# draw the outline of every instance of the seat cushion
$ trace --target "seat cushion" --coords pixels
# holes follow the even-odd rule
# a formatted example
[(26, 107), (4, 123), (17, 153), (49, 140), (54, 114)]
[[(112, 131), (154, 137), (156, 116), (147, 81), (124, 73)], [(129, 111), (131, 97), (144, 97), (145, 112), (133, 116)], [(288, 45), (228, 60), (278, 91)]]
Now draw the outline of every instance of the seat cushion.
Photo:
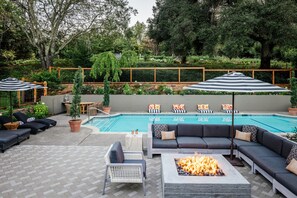
[(0, 132), (0, 143), (3, 143), (8, 142), (14, 139), (17, 139), (17, 135), (15, 134), (5, 132), (1, 131), (3, 132)]
[(124, 163), (135, 164), (142, 164), (143, 170), (143, 176), (146, 177), (146, 161), (144, 160), (124, 160)]
[(270, 157), (254, 156), (254, 160), (253, 160), (256, 164), (270, 175), (270, 176), (275, 177), (275, 174), (280, 173), (287, 173), (290, 171), (286, 170), (287, 163), (286, 165), (286, 159), (282, 157)]
[(260, 145), (256, 146), (241, 146), (238, 148), (238, 152), (239, 151), (248, 157), (252, 160), (254, 161), (254, 160), (256, 156), (265, 157), (279, 157), (279, 155), (273, 151), (269, 149), (264, 146)]
[(241, 146), (260, 146), (260, 144), (255, 142), (251, 142), (235, 139), (233, 140), (237, 147), (237, 148)]
[(229, 138), (230, 136), (230, 126), (228, 125), (221, 125), (213, 124), (211, 125), (203, 125), (203, 137), (224, 137)]
[(202, 125), (196, 124), (178, 124), (178, 137), (183, 137), (181, 136), (188, 137), (202, 137), (203, 135), (203, 130)]
[(124, 155), (121, 144), (120, 142), (115, 142), (112, 146), (112, 147), (110, 151), (109, 158), (110, 156), (110, 162), (113, 163), (123, 163), (124, 161)]
[(284, 186), (292, 192), (292, 193), (297, 194), (297, 175), (296, 175), (292, 173), (278, 173), (275, 175), (275, 179)]
[(175, 140), (163, 140), (155, 138), (153, 138), (153, 148), (177, 148), (177, 141)]
[(180, 148), (207, 148), (207, 144), (204, 142), (202, 138), (198, 137), (177, 137), (177, 141), (179, 149)]
[(228, 138), (220, 137), (203, 137), (205, 138), (201, 138), (206, 142), (207, 146), (207, 148), (212, 149), (230, 149), (231, 147), (231, 142)]
[(28, 129), (24, 129), (10, 130), (0, 130), (1, 133), (2, 131), (8, 133), (14, 134), (17, 135), (18, 139), (18, 142), (20, 142), (28, 138), (29, 138), (31, 130), (32, 129), (30, 129), (26, 128)]
[(269, 132), (265, 132), (263, 135), (263, 145), (272, 150), (280, 155), (281, 155), (282, 143), (282, 138)]

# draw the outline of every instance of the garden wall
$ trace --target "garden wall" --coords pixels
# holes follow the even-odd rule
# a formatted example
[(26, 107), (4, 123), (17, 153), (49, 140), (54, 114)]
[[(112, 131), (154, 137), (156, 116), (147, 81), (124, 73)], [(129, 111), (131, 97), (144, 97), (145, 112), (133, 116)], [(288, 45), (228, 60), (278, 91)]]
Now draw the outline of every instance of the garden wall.
[[(232, 95), (183, 95), (185, 96), (177, 95), (110, 95), (110, 104), (112, 108), (112, 113), (119, 112), (146, 112), (148, 104), (153, 103), (161, 104), (161, 108), (162, 112), (170, 112), (172, 104), (177, 104), (182, 103), (186, 105), (186, 109), (190, 112), (196, 111), (196, 104), (200, 103), (203, 104), (209, 104), (211, 109), (217, 112), (221, 110), (221, 104), (226, 103), (232, 103)], [(235, 95), (235, 108), (242, 112), (246, 111), (251, 112), (287, 112), (287, 109), (290, 105), (290, 95)], [(62, 95), (58, 95), (56, 96), (42, 96), (41, 100), (49, 107), (49, 112), (52, 114), (57, 114), (65, 112), (65, 108), (63, 104), (62, 104), (64, 96)], [(103, 97), (102, 95), (82, 95), (82, 101), (89, 102), (93, 102), (102, 101)], [(71, 101), (71, 95), (70, 98)]]

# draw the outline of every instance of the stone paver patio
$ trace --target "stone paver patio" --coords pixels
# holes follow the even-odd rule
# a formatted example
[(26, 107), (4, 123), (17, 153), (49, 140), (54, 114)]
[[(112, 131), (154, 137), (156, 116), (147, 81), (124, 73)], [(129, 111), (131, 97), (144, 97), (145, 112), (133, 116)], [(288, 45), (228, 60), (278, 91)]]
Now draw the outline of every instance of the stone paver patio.
[[(83, 127), (80, 133), (70, 133), (67, 121), (69, 117), (61, 115), (51, 117), (59, 122), (57, 126), (35, 135), (31, 135), (31, 138), (20, 144), (9, 149), (4, 153), (0, 153), (0, 198), (12, 198), (47, 197), (51, 198), (62, 197), (75, 197), (82, 198), (97, 197), (143, 197), (142, 184), (108, 184), (106, 190), (106, 194), (103, 196), (102, 193), (105, 165), (103, 157), (110, 144), (117, 140), (124, 144), (124, 134), (92, 134), (91, 130)], [(273, 194), (271, 184), (260, 175), (255, 175), (251, 172), (250, 168), (247, 164), (245, 167), (236, 167), (239, 172), (252, 184), (252, 197), (284, 197), (280, 194)], [(160, 156), (156, 156), (152, 159), (147, 159), (147, 165), (148, 177), (146, 182), (147, 192), (147, 197), (158, 198), (162, 197), (161, 180), (161, 171)]]

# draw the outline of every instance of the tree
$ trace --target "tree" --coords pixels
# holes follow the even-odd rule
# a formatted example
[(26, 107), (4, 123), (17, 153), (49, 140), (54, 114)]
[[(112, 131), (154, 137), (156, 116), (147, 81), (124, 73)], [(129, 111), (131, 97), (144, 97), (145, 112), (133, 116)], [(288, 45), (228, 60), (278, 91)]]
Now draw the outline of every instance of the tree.
[(118, 28), (126, 28), (129, 20), (130, 13), (133, 12), (132, 8), (128, 7), (128, 0), (115, 0), (111, 1), (107, 0), (96, 0), (88, 1), (66, 0), (61, 1), (43, 0), (29, 0), (25, 1), (21, 0), (14, 0), (15, 5), (19, 12), (18, 17), (15, 17), (15, 20), (26, 34), (31, 44), (37, 48), (39, 56), (41, 60), (42, 66), (46, 68), (51, 65), (54, 57), (58, 55), (61, 50), (70, 42), (75, 38), (76, 38), (83, 33), (93, 29), (97, 29), (99, 30), (107, 24), (112, 24)]
[(273, 49), (277, 46), (287, 45), (296, 40), (297, 34), (296, 28), (297, 16), (296, 9), (297, 11), (297, 5), (295, 1), (291, 0), (286, 0), (280, 1), (278, 0), (260, 1), (240, 0), (232, 6), (226, 7), (224, 8), (220, 18), (218, 30), (220, 31), (220, 36), (224, 44), (228, 43), (228, 44), (232, 43), (234, 48), (244, 47), (247, 43), (256, 42), (260, 43), (261, 47), (261, 63), (260, 68), (265, 69), (270, 68), (270, 63), (272, 56)]

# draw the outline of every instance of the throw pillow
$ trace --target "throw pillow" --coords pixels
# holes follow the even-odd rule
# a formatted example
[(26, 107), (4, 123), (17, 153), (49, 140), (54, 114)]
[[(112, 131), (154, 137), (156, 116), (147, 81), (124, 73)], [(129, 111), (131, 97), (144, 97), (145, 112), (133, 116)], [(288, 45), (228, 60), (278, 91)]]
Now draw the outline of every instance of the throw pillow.
[(166, 124), (154, 124), (154, 136), (159, 139), (163, 138), (162, 137), (161, 131), (168, 131), (168, 125)]
[(197, 107), (200, 111), (201, 110), (203, 109), (203, 104), (198, 104)]
[(154, 109), (154, 104), (149, 104), (148, 109)]
[(110, 158), (110, 162), (113, 163), (123, 163), (124, 161), (124, 155), (122, 147), (120, 142), (116, 142), (112, 145), (109, 156)]
[(180, 104), (179, 107), (180, 110), (185, 110), (185, 105), (184, 104)]
[(208, 104), (204, 104), (203, 108), (204, 110), (208, 110), (209, 109), (209, 105)]
[(31, 117), (27, 119), (27, 122), (31, 122), (35, 120), (35, 117)]
[(253, 142), (257, 142), (257, 127), (252, 125), (243, 125), (242, 130), (242, 132), (247, 132), (251, 133), (251, 139)]
[(292, 159), (288, 166), (285, 168), (288, 170), (296, 175), (297, 175), (297, 160), (293, 159)]
[(294, 145), (291, 150), (287, 158), (286, 163), (289, 164), (293, 158), (294, 159), (297, 160), (297, 145)]
[(175, 135), (175, 131), (174, 130), (172, 131), (163, 131), (161, 132), (162, 138), (162, 140), (175, 140), (176, 139)]
[(155, 108), (156, 110), (160, 110), (160, 104), (155, 104)]
[(173, 104), (173, 109), (175, 110), (179, 109), (179, 104)]
[(251, 133), (246, 132), (242, 132), (238, 130), (236, 130), (235, 140), (236, 139), (237, 139), (250, 142), (251, 140)]

